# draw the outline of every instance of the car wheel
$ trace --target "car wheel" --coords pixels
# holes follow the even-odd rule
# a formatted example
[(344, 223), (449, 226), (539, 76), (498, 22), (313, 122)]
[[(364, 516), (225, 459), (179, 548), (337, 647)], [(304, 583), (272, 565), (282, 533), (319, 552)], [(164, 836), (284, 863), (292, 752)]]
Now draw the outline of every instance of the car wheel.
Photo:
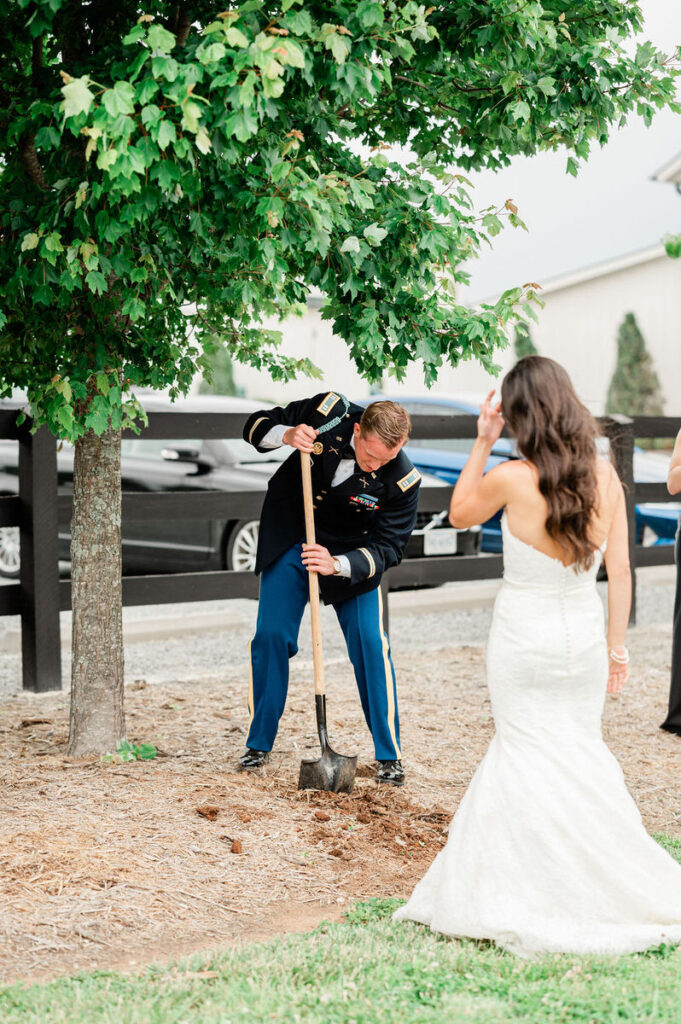
[(252, 520), (248, 521), (240, 521), (236, 523), (229, 537), (226, 549), (226, 567), (229, 570), (254, 572), (255, 567), (259, 528), (259, 520)]
[(20, 574), (20, 549), (19, 526), (8, 527), (0, 528), (0, 575), (5, 577), (14, 578), (18, 578)]

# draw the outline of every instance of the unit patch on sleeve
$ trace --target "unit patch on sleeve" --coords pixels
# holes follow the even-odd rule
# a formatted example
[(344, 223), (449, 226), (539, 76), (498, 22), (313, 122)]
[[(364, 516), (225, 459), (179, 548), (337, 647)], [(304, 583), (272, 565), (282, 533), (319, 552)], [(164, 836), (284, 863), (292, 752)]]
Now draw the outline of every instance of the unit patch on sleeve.
[(421, 479), (421, 475), (415, 467), (411, 472), (401, 479), (397, 481), (397, 485), (404, 493)]
[(340, 397), (337, 393), (330, 392), (323, 400), (317, 408), (317, 411), (323, 415), (328, 415), (334, 407), (340, 400)]

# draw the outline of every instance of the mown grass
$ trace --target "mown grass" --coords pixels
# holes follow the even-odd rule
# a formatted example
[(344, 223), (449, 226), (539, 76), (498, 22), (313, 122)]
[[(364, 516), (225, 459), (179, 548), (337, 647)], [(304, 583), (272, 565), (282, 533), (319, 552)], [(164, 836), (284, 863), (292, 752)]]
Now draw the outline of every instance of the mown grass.
[[(393, 925), (390, 916), (398, 901), (376, 899), (350, 909), (347, 924), (323, 924), (313, 932), (192, 959), (130, 976), (103, 971), (34, 985), (15, 985), (0, 989), (0, 1021), (5, 1024), (259, 1024), (275, 1020), (279, 1024), (447, 1024), (502, 1024), (519, 1021), (546, 1024), (569, 1022), (669, 1024), (681, 1020), (681, 950), (663, 946), (643, 954), (614, 958), (551, 956), (525, 962), (485, 944), (445, 940), (414, 924)], [(664, 836), (655, 837), (681, 861), (681, 841)]]

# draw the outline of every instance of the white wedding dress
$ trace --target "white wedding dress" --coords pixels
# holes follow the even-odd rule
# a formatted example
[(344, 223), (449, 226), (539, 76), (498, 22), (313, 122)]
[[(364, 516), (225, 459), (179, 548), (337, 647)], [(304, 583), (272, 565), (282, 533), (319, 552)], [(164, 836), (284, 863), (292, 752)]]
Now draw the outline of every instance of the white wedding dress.
[(521, 956), (552, 952), (616, 954), (637, 951), (666, 942), (681, 942), (681, 867), (645, 831), (638, 811), (625, 786), (622, 771), (602, 739), (600, 722), (608, 672), (602, 605), (595, 586), (601, 554), (589, 571), (578, 571), (524, 543), (510, 533), (505, 514), (502, 518), (505, 578), (496, 600), (487, 656), (488, 680), (496, 733), (451, 823), (448, 842), (394, 920), (415, 920), (447, 935), (491, 940)]

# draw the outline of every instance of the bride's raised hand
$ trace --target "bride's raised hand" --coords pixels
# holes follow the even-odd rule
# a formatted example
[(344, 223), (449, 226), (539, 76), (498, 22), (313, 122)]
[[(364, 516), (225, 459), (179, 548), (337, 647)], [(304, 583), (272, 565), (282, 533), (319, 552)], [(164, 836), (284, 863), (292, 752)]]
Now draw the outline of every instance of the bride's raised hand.
[(494, 388), (482, 404), (480, 413), (477, 422), (478, 437), (487, 443), (493, 445), (499, 437), (504, 427), (504, 420), (501, 411), (501, 401), (492, 405), (492, 399), (495, 393)]

